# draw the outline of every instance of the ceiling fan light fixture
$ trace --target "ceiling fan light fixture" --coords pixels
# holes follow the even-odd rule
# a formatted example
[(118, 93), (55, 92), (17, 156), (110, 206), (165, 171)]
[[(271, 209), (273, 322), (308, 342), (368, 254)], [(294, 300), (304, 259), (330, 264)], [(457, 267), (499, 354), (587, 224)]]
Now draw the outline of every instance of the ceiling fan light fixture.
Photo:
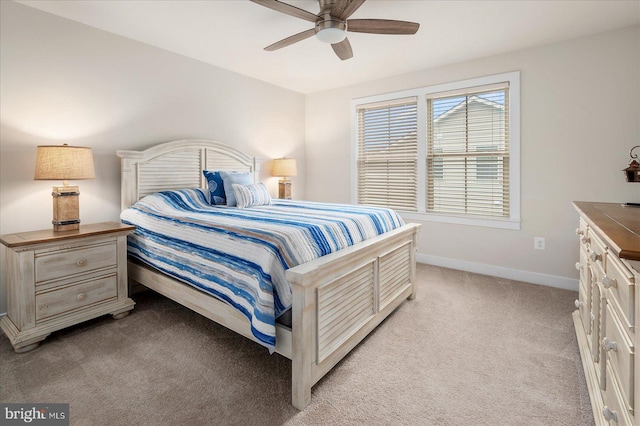
[(333, 44), (342, 42), (346, 37), (346, 25), (343, 21), (325, 20), (323, 21), (319, 21), (316, 25), (316, 38), (320, 41), (324, 43)]
[(333, 44), (341, 42), (346, 38), (346, 31), (336, 28), (326, 28), (321, 30), (316, 33), (316, 38), (320, 41), (324, 43)]

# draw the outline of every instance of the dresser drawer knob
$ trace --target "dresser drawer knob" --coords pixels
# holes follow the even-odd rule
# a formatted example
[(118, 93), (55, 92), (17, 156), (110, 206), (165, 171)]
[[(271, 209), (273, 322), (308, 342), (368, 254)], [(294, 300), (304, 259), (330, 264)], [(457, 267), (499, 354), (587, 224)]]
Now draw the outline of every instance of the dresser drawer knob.
[(584, 306), (584, 302), (580, 301), (581, 300), (576, 299), (574, 303), (576, 307), (576, 308), (580, 308), (583, 304)]
[(581, 242), (584, 244), (586, 244), (590, 243), (590, 239), (586, 236), (584, 236), (581, 238)]
[(575, 266), (576, 270), (582, 270), (583, 268), (582, 264), (580, 262), (576, 262)]
[(584, 235), (584, 231), (579, 228), (576, 228), (575, 233), (577, 235)]
[(590, 259), (595, 262), (602, 259), (602, 256), (596, 253), (597, 252), (592, 252), (590, 255)]
[(84, 301), (87, 297), (86, 293), (79, 293), (76, 298), (78, 302), (79, 301)]
[(613, 341), (612, 341), (606, 337), (602, 339), (602, 349), (608, 352), (612, 350), (612, 351), (617, 352), (618, 348), (617, 342)]
[(611, 410), (608, 406), (604, 406), (602, 412), (604, 419), (608, 421), (614, 420), (617, 424), (618, 418), (617, 414), (616, 412)]
[(76, 265), (79, 267), (83, 267), (86, 266), (87, 262), (87, 260), (83, 258), (81, 258), (76, 261)]
[(616, 279), (611, 278), (605, 275), (605, 276), (602, 280), (602, 285), (606, 288), (614, 287), (615, 288), (617, 287), (617, 283)]

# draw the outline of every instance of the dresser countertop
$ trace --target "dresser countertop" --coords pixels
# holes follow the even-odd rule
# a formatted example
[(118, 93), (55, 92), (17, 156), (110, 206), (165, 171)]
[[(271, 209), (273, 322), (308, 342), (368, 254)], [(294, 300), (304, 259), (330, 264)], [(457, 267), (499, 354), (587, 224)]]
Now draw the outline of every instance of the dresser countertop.
[(640, 207), (630, 207), (617, 203), (581, 202), (575, 201), (573, 204), (577, 211), (582, 215), (589, 225), (597, 231), (600, 236), (606, 240), (608, 246), (619, 257), (625, 259), (640, 261)]

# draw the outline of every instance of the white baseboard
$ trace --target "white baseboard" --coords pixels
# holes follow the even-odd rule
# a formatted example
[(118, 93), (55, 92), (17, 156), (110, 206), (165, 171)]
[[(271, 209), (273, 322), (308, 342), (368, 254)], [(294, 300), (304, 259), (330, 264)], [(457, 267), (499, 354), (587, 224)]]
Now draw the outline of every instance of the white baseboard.
[(579, 279), (574, 279), (514, 269), (491, 265), (478, 263), (455, 259), (417, 253), (416, 258), (417, 262), (475, 273), (531, 283), (569, 290), (578, 291)]

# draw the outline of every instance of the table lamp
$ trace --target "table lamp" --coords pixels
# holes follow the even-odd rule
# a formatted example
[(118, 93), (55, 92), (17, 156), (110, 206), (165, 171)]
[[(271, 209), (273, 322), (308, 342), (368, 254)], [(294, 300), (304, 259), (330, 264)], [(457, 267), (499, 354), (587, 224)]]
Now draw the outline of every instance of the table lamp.
[(61, 231), (78, 230), (80, 221), (79, 214), (79, 186), (68, 185), (68, 180), (94, 179), (95, 175), (91, 148), (85, 147), (76, 147), (65, 144), (61, 146), (38, 146), (34, 180), (63, 180), (62, 186), (53, 186), (52, 192), (53, 202), (53, 231)]
[(297, 175), (297, 171), (296, 160), (292, 158), (281, 158), (273, 160), (272, 176), (277, 176), (282, 178), (279, 182), (279, 199), (291, 199), (291, 181), (289, 177)]

